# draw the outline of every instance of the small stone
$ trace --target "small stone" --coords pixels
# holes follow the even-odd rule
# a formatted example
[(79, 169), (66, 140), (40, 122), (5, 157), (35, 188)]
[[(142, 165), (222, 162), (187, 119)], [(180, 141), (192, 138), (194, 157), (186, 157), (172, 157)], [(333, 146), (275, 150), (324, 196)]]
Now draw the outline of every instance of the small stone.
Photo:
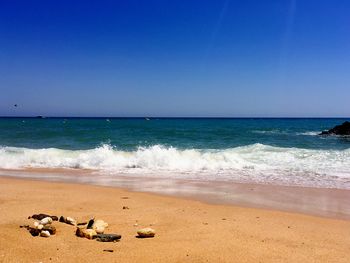
[(71, 217), (67, 217), (66, 219), (66, 223), (71, 225), (76, 226), (76, 224), (77, 224), (75, 219)]
[(94, 223), (94, 218), (92, 219), (90, 219), (87, 226), (87, 229), (91, 229)]
[(51, 217), (45, 217), (47, 218), (43, 218), (40, 222), (41, 225), (51, 224), (53, 221)]
[(155, 230), (151, 228), (144, 228), (139, 230), (138, 229), (137, 233), (139, 237), (144, 238), (154, 237), (155, 235)]
[(56, 233), (56, 227), (51, 225), (47, 225), (43, 226), (42, 230), (44, 231), (48, 231), (51, 235), (55, 235)]
[(77, 223), (75, 219), (71, 217), (66, 217), (66, 218), (62, 216), (59, 218), (59, 222), (61, 222), (75, 226), (77, 225)]
[(132, 226), (136, 226), (135, 227), (139, 225), (136, 223)]
[(129, 207), (125, 206), (123, 206), (124, 211), (125, 209), (129, 209)]
[(101, 226), (97, 226), (93, 228), (95, 229), (93, 230), (95, 230), (97, 234), (103, 234), (105, 230), (105, 227)]
[(50, 232), (45, 230), (43, 230), (42, 232), (41, 230), (40, 236), (43, 237), (50, 237)]
[(35, 228), (30, 228), (28, 229), (30, 234), (33, 236), (39, 236), (39, 235), (41, 231)]
[(114, 250), (110, 249), (105, 249), (102, 251), (107, 252), (114, 252)]
[(92, 230), (93, 229), (95, 230), (97, 234), (103, 234), (105, 229), (106, 228), (108, 227), (108, 223), (104, 222), (106, 221), (100, 220), (95, 220), (95, 221), (92, 226)]
[(47, 217), (51, 217), (53, 221), (57, 221), (58, 219), (58, 217), (56, 216), (52, 216), (45, 214), (39, 213), (41, 214), (35, 214), (31, 216), (28, 217), (28, 219), (32, 218), (37, 220), (41, 220)]
[(83, 229), (82, 231), (85, 238), (92, 239), (93, 239), (94, 236), (97, 235), (96, 231), (92, 229)]
[(84, 234), (82, 229), (78, 227), (76, 230), (76, 234), (75, 232), (76, 236), (80, 237), (84, 237)]
[(97, 240), (95, 241), (104, 242), (114, 242), (118, 241), (121, 237), (121, 235), (117, 234), (97, 234), (93, 236), (93, 239)]

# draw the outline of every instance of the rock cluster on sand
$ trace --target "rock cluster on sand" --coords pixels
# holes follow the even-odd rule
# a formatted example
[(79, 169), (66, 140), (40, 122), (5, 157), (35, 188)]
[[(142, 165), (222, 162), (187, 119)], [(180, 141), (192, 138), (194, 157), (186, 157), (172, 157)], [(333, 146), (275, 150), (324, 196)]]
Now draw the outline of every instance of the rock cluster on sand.
[[(121, 235), (117, 234), (105, 234), (105, 229), (108, 227), (108, 223), (101, 219), (95, 220), (94, 218), (89, 220), (88, 222), (78, 223), (74, 218), (61, 216), (58, 220), (58, 216), (52, 216), (45, 214), (35, 214), (28, 217), (36, 220), (33, 224), (33, 228), (28, 225), (20, 226), (26, 228), (30, 233), (33, 236), (49, 237), (56, 234), (56, 228), (51, 224), (55, 221), (68, 224), (76, 227), (76, 236), (89, 239), (93, 239), (100, 242), (115, 242), (121, 239)], [(139, 238), (150, 238), (155, 236), (155, 230), (151, 228), (138, 229), (137, 233)]]
[(51, 216), (46, 214), (42, 214), (42, 213), (40, 214), (35, 214), (31, 216), (28, 217), (28, 219), (33, 218), (31, 219), (41, 220), (47, 217), (49, 217), (54, 221), (58, 221), (58, 217), (56, 216)]
[(343, 124), (335, 126), (335, 127), (327, 131), (321, 131), (323, 132), (318, 135), (339, 135), (346, 136), (350, 135), (350, 122), (347, 121), (343, 123)]
[(40, 214), (38, 215), (34, 215), (27, 218), (32, 218), (41, 221), (36, 221), (33, 223), (33, 227), (27, 226), (29, 225), (24, 226), (20, 226), (26, 228), (32, 236), (50, 237), (51, 235), (55, 235), (56, 233), (56, 228), (52, 224), (54, 220), (52, 219), (58, 217), (51, 216), (44, 214)]
[(77, 227), (76, 232), (76, 236), (81, 237), (83, 237), (89, 239), (95, 239), (96, 241), (105, 242), (114, 242), (118, 241), (121, 237), (121, 235), (115, 234), (104, 234), (105, 228), (109, 227), (108, 226), (108, 223), (100, 219), (96, 220), (92, 218), (89, 222), (84, 225), (81, 225)]

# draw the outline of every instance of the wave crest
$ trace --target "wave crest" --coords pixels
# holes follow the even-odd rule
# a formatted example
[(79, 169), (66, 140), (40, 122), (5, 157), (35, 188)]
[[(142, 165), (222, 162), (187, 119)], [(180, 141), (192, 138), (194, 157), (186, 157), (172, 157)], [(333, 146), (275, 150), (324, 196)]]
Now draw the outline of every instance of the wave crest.
[(65, 150), (53, 148), (39, 149), (34, 149), (10, 147), (0, 147), (0, 168), (10, 169), (33, 168), (76, 168), (100, 170), (115, 173), (163, 173), (177, 173), (188, 174), (192, 177), (208, 179), (248, 180), (259, 181), (278, 180), (292, 182), (301, 182), (306, 181), (310, 182), (321, 181), (341, 184), (350, 180), (350, 149), (342, 150), (320, 150), (276, 147), (260, 144), (253, 144), (246, 146), (218, 150), (210, 149), (180, 149), (158, 145), (147, 147), (140, 147), (134, 151), (121, 151), (109, 145), (103, 145), (97, 148), (88, 150)]

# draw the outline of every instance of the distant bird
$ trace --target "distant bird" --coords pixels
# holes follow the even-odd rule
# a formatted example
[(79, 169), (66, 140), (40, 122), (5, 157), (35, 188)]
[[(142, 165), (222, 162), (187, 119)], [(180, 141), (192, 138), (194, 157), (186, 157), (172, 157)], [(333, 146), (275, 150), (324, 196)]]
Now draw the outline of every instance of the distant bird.
[(14, 107), (17, 107), (19, 105), (15, 104), (14, 103)]

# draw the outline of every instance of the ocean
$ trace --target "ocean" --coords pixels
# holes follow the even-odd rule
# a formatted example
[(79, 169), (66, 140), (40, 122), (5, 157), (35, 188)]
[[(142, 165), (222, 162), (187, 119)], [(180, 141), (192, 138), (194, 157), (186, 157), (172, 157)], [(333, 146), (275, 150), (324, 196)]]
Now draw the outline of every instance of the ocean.
[(87, 169), (112, 177), (117, 177), (122, 175), (133, 176), (209, 181), (259, 183), (281, 185), (350, 189), (350, 137), (318, 136), (320, 132), (342, 123), (348, 119), (243, 118), (72, 118), (0, 118), (0, 169), (54, 168)]

